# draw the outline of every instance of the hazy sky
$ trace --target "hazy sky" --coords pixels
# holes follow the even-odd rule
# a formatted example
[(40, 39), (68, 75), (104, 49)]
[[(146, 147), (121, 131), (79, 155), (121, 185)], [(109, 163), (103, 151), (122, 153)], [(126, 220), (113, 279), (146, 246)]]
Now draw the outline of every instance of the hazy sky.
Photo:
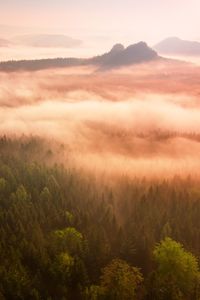
[(74, 34), (78, 37), (83, 35), (100, 36), (103, 38), (116, 38), (117, 36), (125, 41), (145, 40), (153, 43), (160, 39), (170, 36), (178, 36), (183, 38), (200, 39), (200, 17), (199, 19), (200, 4), (200, 0), (104, 0), (0, 0), (0, 20), (1, 24), (11, 25), (27, 27), (31, 27), (36, 31), (43, 27), (47, 32), (55, 31), (59, 33)]

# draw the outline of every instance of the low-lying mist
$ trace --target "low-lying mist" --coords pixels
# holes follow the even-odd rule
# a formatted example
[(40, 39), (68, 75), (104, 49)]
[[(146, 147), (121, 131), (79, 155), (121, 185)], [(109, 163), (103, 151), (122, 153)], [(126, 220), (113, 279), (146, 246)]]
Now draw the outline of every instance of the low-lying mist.
[[(200, 68), (191, 64), (172, 62), (166, 60), (166, 62), (151, 63), (135, 67), (100, 73), (91, 68), (58, 69), (34, 72), (0, 73), (0, 134), (13, 136), (30, 135), (36, 135), (64, 145), (65, 156), (79, 167), (111, 174), (124, 174), (132, 176), (161, 176), (170, 177), (176, 175), (185, 176), (190, 175), (200, 176), (200, 105), (199, 101), (200, 89)], [(63, 163), (66, 158), (62, 157)]]

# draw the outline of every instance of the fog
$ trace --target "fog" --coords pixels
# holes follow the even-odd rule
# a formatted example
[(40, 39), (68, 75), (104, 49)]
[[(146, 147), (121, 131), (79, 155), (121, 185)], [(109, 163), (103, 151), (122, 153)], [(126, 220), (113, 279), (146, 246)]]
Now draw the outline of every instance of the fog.
[(63, 163), (66, 157), (79, 167), (111, 174), (127, 174), (131, 176), (163, 176), (168, 177), (176, 175), (186, 176), (190, 174), (200, 176), (200, 107), (199, 98), (200, 68), (192, 64), (167, 61), (165, 62), (151, 63), (130, 68), (101, 73), (92, 68), (57, 69), (53, 70), (33, 72), (5, 73), (0, 73), (0, 134), (20, 136), (24, 134), (41, 136), (55, 142), (65, 144), (65, 157), (61, 157)]
[(0, 47), (0, 61), (18, 60), (22, 60), (26, 59), (26, 60), (51, 58), (64, 57), (71, 57), (73, 56), (86, 58), (92, 56), (101, 51), (102, 51), (102, 49), (96, 46), (90, 44), (88, 45), (82, 45), (78, 47), (67, 48), (55, 47), (37, 47), (23, 46), (13, 45), (6, 47)]

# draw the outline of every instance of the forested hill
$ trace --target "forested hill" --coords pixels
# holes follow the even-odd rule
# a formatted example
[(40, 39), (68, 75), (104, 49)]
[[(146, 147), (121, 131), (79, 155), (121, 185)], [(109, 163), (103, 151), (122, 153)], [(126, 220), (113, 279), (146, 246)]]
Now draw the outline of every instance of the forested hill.
[[(51, 300), (68, 299), (72, 300), (85, 299), (123, 300), (140, 299), (185, 299), (195, 300), (199, 299), (199, 269), (197, 260), (200, 256), (200, 225), (199, 221), (200, 209), (200, 191), (199, 182), (190, 178), (186, 179), (175, 178), (169, 181), (163, 180), (150, 182), (143, 179), (136, 179), (132, 180), (124, 177), (118, 180), (117, 184), (110, 184), (104, 177), (97, 180), (84, 172), (52, 163), (55, 153), (44, 141), (34, 138), (25, 138), (13, 140), (3, 137), (0, 140), (0, 293), (0, 299), (46, 299)], [(36, 162), (36, 152), (38, 158)]]
[(150, 48), (147, 44), (143, 42), (139, 42), (139, 43), (131, 45), (125, 48), (121, 45), (119, 48), (119, 44), (115, 45), (110, 51), (101, 55), (88, 58), (55, 58), (49, 59), (27, 60), (0, 62), (0, 71), (6, 72), (23, 71), (33, 71), (52, 68), (62, 68), (78, 66), (95, 66), (101, 70), (106, 70), (116, 68), (123, 66), (128, 66), (136, 64), (143, 63), (155, 60), (159, 58), (156, 52)]

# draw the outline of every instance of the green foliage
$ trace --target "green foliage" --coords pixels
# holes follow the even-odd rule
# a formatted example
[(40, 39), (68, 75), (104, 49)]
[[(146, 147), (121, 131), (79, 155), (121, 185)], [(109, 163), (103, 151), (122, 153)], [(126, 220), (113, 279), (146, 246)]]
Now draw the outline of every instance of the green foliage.
[(30, 285), (30, 280), (27, 273), (25, 269), (22, 265), (18, 264), (15, 265), (11, 265), (10, 267), (9, 265), (7, 269), (2, 268), (0, 273), (0, 277), (1, 283), (4, 287), (5, 292), (4, 293), (4, 297), (7, 299), (24, 299), (24, 297), (28, 297), (29, 293)]
[[(166, 238), (166, 239), (156, 246), (153, 253), (155, 261), (157, 265), (157, 269), (155, 275), (156, 282), (157, 286), (157, 291), (160, 295), (161, 299), (189, 299), (190, 296), (193, 295), (196, 288), (200, 281), (200, 274), (197, 260), (191, 253), (184, 250), (183, 246), (170, 238)], [(158, 288), (158, 284), (160, 285)]]
[(103, 269), (103, 273), (101, 277), (101, 286), (105, 299), (114, 300), (119, 300), (123, 299), (125, 300), (138, 299), (137, 292), (138, 286), (142, 283), (143, 279), (142, 275), (138, 269), (134, 267), (129, 266), (124, 260), (115, 259), (107, 266)]
[(83, 293), (83, 300), (97, 300), (104, 299), (105, 295), (104, 290), (102, 287), (94, 285), (89, 286), (91, 287), (87, 287)]
[[(111, 184), (106, 177), (94, 177), (80, 170), (76, 170), (66, 166), (59, 165), (52, 154), (63, 150), (58, 146), (49, 153), (50, 145), (39, 139), (35, 138), (10, 140), (4, 137), (0, 139), (0, 293), (0, 299), (16, 300), (21, 299), (35, 299), (101, 300), (114, 299), (173, 300), (177, 299), (190, 300), (200, 300), (198, 259), (200, 258), (200, 225), (199, 221), (200, 211), (200, 196), (199, 180), (174, 178), (167, 181), (138, 179), (119, 178)], [(181, 241), (185, 249), (189, 249), (191, 253), (184, 250), (183, 246), (174, 241)], [(145, 279), (142, 283), (142, 274), (133, 266), (137, 266), (141, 271)]]
[(66, 211), (66, 220), (70, 223), (68, 224), (73, 225), (74, 219), (73, 213), (72, 215), (69, 211)]
[(27, 201), (29, 197), (28, 196), (27, 192), (24, 186), (22, 185), (20, 185), (17, 189), (16, 193), (16, 197), (17, 201), (21, 201), (22, 202)]
[(56, 230), (54, 233), (55, 236), (58, 244), (60, 245), (61, 249), (65, 249), (72, 254), (75, 254), (80, 252), (82, 248), (83, 244), (83, 238), (82, 234), (72, 227), (68, 227), (62, 230)]
[(0, 178), (0, 193), (3, 193), (5, 191), (6, 185), (6, 180), (4, 178)]
[(139, 287), (143, 281), (143, 277), (138, 268), (133, 267), (128, 264), (124, 261), (119, 259), (113, 259), (102, 271), (102, 275), (100, 281), (100, 285), (98, 286), (93, 285), (86, 289), (83, 297), (87, 300), (121, 300), (121, 299), (125, 300), (138, 299), (138, 291)]
[(66, 251), (65, 253), (61, 253), (58, 255), (57, 256), (54, 263), (52, 267), (52, 270), (55, 276), (58, 277), (59, 280), (63, 280), (61, 281), (66, 284), (66, 283), (70, 281), (70, 279), (75, 262), (74, 261), (73, 257), (71, 257)]

